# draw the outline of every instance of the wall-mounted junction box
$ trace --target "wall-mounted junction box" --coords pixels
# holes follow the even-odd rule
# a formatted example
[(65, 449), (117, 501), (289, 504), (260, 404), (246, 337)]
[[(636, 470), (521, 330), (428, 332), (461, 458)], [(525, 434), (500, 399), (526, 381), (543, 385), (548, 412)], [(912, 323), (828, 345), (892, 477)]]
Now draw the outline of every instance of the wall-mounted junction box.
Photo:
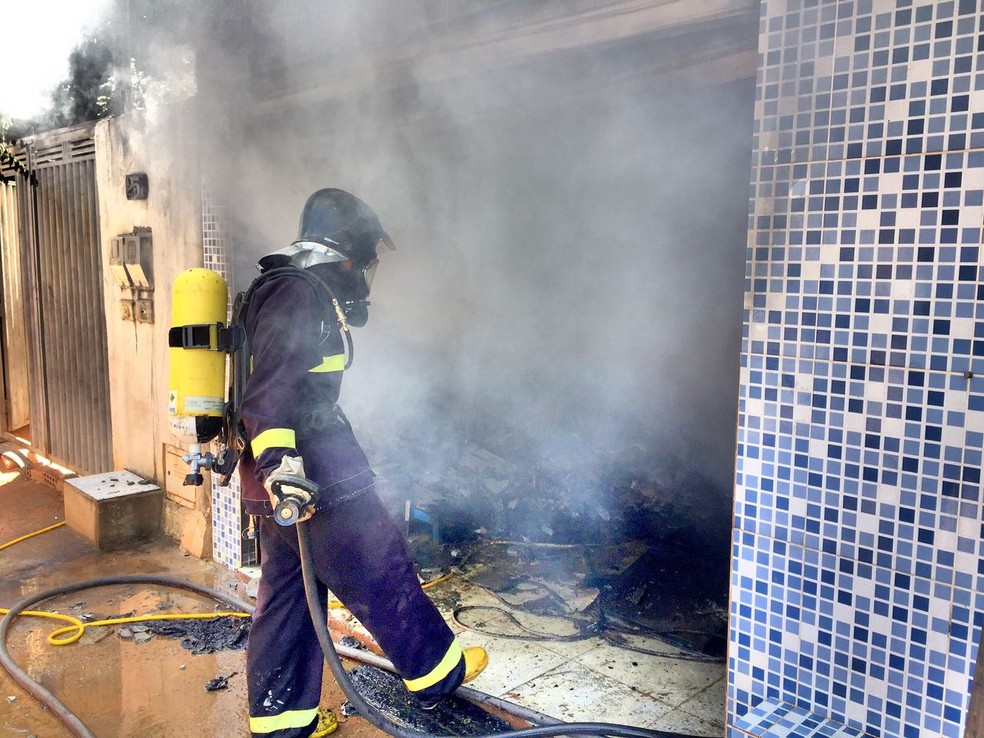
[(122, 320), (149, 323), (154, 323), (153, 294), (153, 242), (150, 228), (136, 228), (133, 233), (120, 235), (112, 239), (109, 262), (112, 274), (117, 284), (125, 294), (120, 303), (120, 316)]
[(142, 297), (135, 301), (135, 306), (136, 314), (135, 318), (137, 322), (150, 323), (154, 323), (154, 317), (153, 302), (152, 298)]
[(114, 237), (110, 261), (111, 265), (122, 264), (129, 280), (129, 286), (144, 289), (153, 289), (153, 282), (152, 263), (153, 257), (151, 232), (147, 230), (138, 230), (131, 234), (126, 234)]

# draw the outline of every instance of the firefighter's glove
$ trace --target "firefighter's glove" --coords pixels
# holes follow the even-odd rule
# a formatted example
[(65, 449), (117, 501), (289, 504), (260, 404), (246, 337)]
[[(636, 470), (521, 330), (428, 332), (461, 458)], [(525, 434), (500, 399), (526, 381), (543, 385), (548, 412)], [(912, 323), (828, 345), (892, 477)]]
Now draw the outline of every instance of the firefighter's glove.
[(274, 508), (274, 517), (277, 523), (283, 526), (287, 526), (309, 519), (314, 513), (314, 503), (320, 486), (305, 477), (302, 458), (298, 456), (283, 456), (279, 467), (268, 476), (264, 484)]

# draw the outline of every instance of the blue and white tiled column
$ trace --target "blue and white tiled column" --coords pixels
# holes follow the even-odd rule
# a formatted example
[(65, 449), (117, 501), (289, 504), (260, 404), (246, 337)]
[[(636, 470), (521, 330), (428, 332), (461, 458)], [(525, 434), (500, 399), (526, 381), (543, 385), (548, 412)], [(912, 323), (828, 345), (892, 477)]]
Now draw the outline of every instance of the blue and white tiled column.
[[(212, 556), (214, 560), (234, 569), (256, 562), (252, 545), (245, 545), (245, 529), (238, 469), (233, 474), (228, 485), (224, 486), (217, 485), (217, 477), (213, 474), (211, 488)], [(202, 195), (202, 225), (204, 257), (204, 267), (220, 273), (230, 285), (234, 283), (229, 252), (230, 245), (224, 227), (224, 206), (217, 201), (213, 192), (203, 182)], [(217, 453), (219, 449), (216, 444), (212, 453)], [(229, 309), (231, 314), (231, 294)]]
[[(728, 713), (730, 735), (829, 735), (836, 724), (844, 735), (957, 737), (962, 734), (984, 614), (981, 471), (984, 446), (984, 272), (981, 235), (984, 218), (984, 24), (980, 0), (764, 0), (762, 4), (743, 340), (733, 548)], [(788, 725), (777, 731), (778, 710)]]

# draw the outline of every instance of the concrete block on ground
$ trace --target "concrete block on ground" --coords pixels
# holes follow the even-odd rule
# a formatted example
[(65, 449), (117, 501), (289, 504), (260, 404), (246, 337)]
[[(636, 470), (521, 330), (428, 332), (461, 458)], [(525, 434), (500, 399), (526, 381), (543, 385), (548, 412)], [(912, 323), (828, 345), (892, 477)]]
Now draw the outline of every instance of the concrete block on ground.
[(66, 522), (70, 528), (102, 550), (119, 549), (160, 535), (164, 493), (158, 485), (127, 470), (122, 470), (64, 480), (63, 491)]

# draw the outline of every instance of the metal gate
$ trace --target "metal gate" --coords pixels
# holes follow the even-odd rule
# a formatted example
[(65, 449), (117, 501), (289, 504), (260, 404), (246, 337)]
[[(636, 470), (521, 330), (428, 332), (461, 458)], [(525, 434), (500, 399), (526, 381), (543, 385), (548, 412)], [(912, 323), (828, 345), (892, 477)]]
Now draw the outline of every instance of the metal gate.
[(83, 474), (112, 470), (112, 454), (107, 341), (95, 171), (95, 150), (91, 125), (33, 136), (24, 146), (21, 156), (28, 168), (37, 175), (36, 188), (22, 182), (17, 188), (23, 263), (22, 273), (27, 320), (30, 370), (31, 442), (35, 450)]
[(0, 359), (2, 363), (2, 411), (0, 415), (0, 430), (25, 434), (30, 420), (28, 355), (21, 267), (19, 230), (17, 212), (17, 193), (14, 176), (8, 175), (9, 183), (0, 183)]

